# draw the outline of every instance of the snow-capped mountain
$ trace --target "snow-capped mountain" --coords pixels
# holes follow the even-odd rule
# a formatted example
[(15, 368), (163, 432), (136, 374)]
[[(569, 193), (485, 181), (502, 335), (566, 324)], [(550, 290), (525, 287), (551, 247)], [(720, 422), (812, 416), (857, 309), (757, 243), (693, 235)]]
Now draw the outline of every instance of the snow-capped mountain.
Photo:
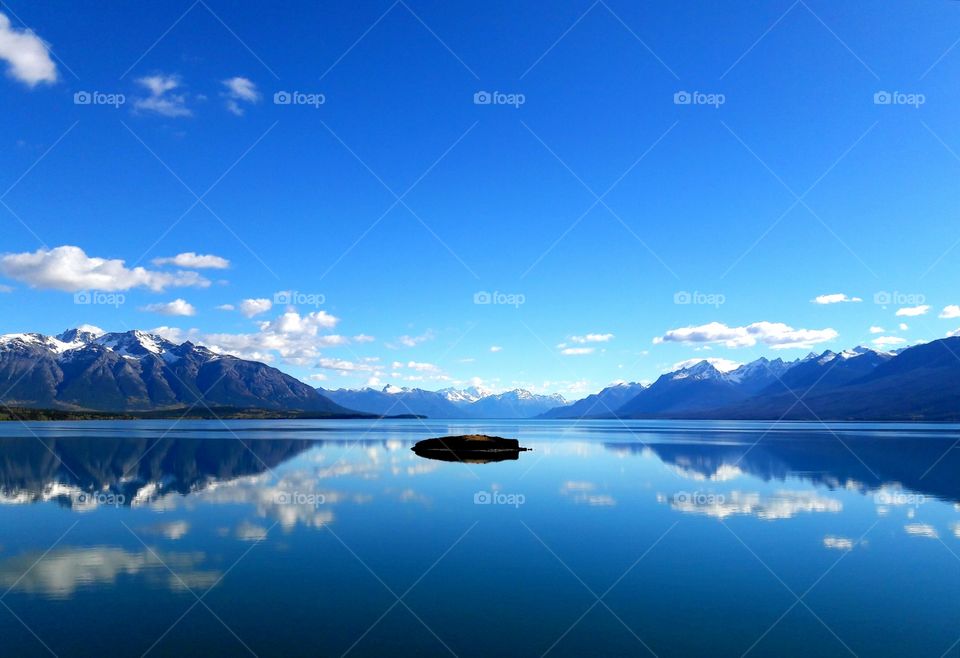
[(960, 354), (960, 338), (950, 338), (894, 352), (884, 352), (861, 346), (839, 352), (826, 351), (789, 362), (761, 358), (724, 373), (706, 359), (664, 374), (650, 386), (638, 391), (618, 407), (597, 405), (595, 396), (544, 413), (543, 418), (599, 417), (748, 418), (778, 419), (782, 416), (804, 418), (896, 418), (900, 417), (945, 418), (960, 417), (960, 361), (952, 353)]
[(434, 391), (389, 385), (379, 390), (373, 388), (328, 390), (317, 389), (323, 394), (342, 406), (368, 413), (385, 414), (413, 414), (445, 419), (460, 418), (531, 418), (566, 402), (561, 395), (539, 395), (523, 389), (517, 389), (501, 393), (493, 393), (479, 387), (460, 389), (450, 388)]
[(464, 389), (448, 388), (438, 390), (437, 393), (441, 394), (448, 400), (455, 403), (473, 403), (483, 398), (493, 394), (493, 392), (478, 386), (472, 386)]
[(0, 402), (8, 406), (109, 411), (143, 411), (186, 407), (223, 406), (343, 414), (350, 413), (318, 394), (313, 388), (267, 365), (215, 353), (204, 347), (187, 342), (178, 345), (159, 336), (136, 330), (119, 333), (104, 333), (93, 328), (81, 327), (52, 336), (33, 333), (0, 335), (0, 390), (7, 391)]
[(342, 406), (366, 413), (381, 415), (391, 415), (410, 414), (444, 419), (464, 417), (460, 408), (437, 392), (387, 385), (381, 389), (365, 388), (356, 390), (343, 388), (334, 390), (318, 389), (320, 393)]

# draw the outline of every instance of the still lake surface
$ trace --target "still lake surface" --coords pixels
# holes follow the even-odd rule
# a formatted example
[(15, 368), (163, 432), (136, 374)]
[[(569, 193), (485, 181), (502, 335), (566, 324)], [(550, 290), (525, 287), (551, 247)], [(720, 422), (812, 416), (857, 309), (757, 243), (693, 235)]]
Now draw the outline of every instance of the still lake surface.
[[(960, 621), (960, 425), (642, 421), (166, 421), (0, 424), (0, 656), (213, 656), (553, 655), (557, 656), (958, 655)], [(497, 463), (451, 463), (420, 458), (408, 448), (423, 437), (480, 432), (515, 438), (534, 451)]]

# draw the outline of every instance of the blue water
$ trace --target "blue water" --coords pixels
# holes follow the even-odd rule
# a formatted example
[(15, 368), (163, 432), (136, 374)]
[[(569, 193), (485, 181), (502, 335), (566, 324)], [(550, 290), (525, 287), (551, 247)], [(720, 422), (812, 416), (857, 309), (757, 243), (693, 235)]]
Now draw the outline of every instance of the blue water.
[[(0, 656), (398, 655), (525, 656), (958, 655), (960, 628), (960, 426), (923, 424), (714, 423), (681, 421), (415, 421), (169, 421), (0, 424)], [(451, 463), (420, 458), (408, 449), (420, 438), (481, 432), (520, 439), (531, 451), (498, 463)]]

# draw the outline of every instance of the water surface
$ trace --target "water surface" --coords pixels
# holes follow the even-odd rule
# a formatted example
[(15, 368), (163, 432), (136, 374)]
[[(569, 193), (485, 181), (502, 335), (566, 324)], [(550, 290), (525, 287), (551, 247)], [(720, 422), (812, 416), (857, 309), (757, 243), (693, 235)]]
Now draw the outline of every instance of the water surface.
[[(167, 655), (458, 655), (660, 655), (956, 655), (960, 631), (960, 426), (923, 424), (714, 423), (681, 421), (409, 421), (166, 421), (0, 424), (0, 655)], [(451, 463), (420, 458), (408, 448), (423, 437), (482, 432), (516, 438), (534, 451), (495, 464)]]

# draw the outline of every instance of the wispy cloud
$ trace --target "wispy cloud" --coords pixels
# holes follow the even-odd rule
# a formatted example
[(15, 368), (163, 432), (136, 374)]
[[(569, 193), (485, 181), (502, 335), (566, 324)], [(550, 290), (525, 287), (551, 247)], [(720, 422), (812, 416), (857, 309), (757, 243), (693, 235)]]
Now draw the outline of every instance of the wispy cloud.
[(250, 79), (241, 76), (237, 76), (221, 81), (226, 89), (223, 93), (226, 100), (226, 107), (232, 113), (238, 116), (242, 116), (245, 110), (242, 104), (252, 104), (260, 101), (260, 94), (255, 85)]
[(191, 116), (192, 112), (186, 105), (186, 98), (185, 94), (174, 92), (182, 86), (179, 76), (173, 75), (158, 74), (137, 79), (138, 83), (149, 91), (149, 96), (139, 98), (134, 101), (134, 109), (154, 113), (171, 118)]
[(900, 317), (901, 316), (911, 317), (924, 315), (929, 312), (931, 307), (928, 305), (917, 305), (919, 306), (907, 307), (902, 307), (896, 311), (896, 316)]
[(840, 303), (854, 303), (863, 302), (862, 298), (849, 296), (843, 293), (833, 293), (816, 296), (811, 302), (815, 304), (826, 305)]
[(171, 316), (181, 316), (188, 317), (196, 315), (196, 308), (181, 297), (170, 302), (150, 304), (140, 308), (141, 310)]
[(192, 252), (184, 252), (171, 257), (165, 257), (153, 259), (153, 264), (157, 266), (173, 265), (179, 267), (193, 269), (227, 269), (230, 265), (230, 261), (222, 257), (210, 254), (199, 254)]

